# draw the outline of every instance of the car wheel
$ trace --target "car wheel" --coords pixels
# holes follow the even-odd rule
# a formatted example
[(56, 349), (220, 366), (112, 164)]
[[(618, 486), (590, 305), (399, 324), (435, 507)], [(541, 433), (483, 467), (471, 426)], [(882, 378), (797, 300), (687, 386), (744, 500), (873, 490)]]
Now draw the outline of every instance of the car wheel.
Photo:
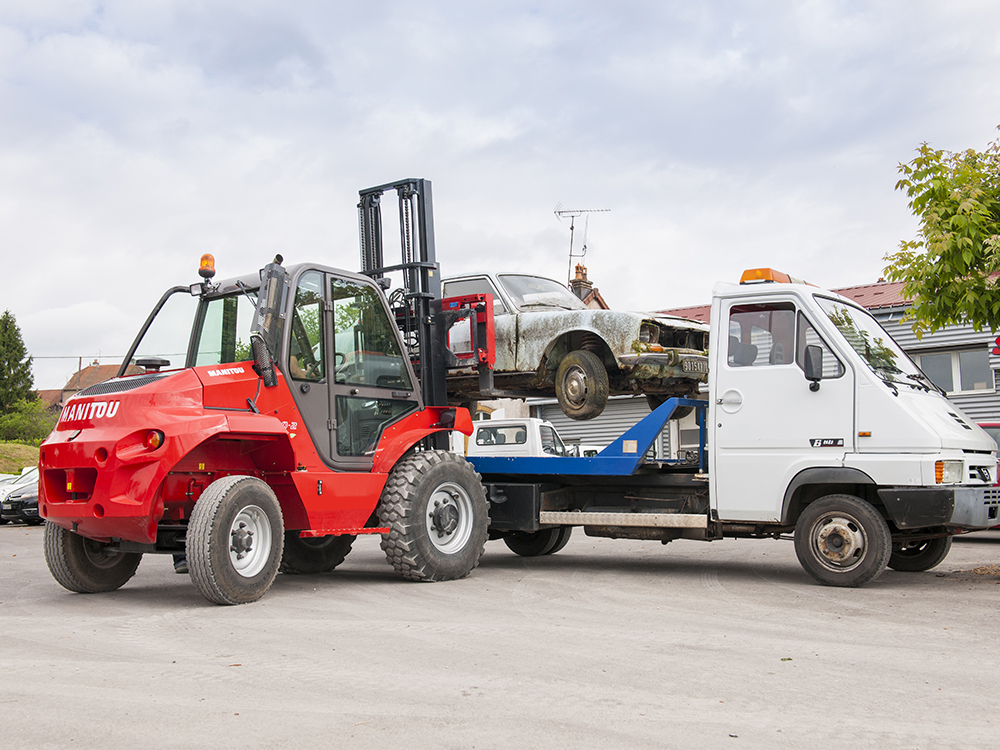
[(796, 525), (794, 536), (794, 547), (801, 565), (814, 579), (826, 585), (856, 588), (873, 580), (885, 570), (892, 548), (890, 532), (887, 523), (869, 503), (849, 495), (829, 495), (814, 501), (805, 508)]
[(893, 550), (889, 559), (888, 567), (901, 572), (921, 572), (932, 569), (943, 561), (949, 553), (952, 546), (952, 536), (914, 542), (906, 542), (893, 546)]
[(562, 411), (569, 417), (576, 420), (585, 420), (594, 418), (602, 413), (607, 403), (609, 395), (609, 381), (608, 374), (600, 358), (592, 352), (584, 350), (576, 350), (566, 355), (559, 364), (556, 375), (556, 394)]

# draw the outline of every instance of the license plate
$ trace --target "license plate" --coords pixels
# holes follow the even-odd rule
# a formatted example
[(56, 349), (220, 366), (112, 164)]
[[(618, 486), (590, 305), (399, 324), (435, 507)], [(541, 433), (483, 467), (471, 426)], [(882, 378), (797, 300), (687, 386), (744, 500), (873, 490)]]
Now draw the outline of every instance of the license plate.
[(682, 370), (683, 372), (707, 374), (709, 370), (707, 359), (684, 359), (682, 362)]
[(2, 508), (2, 510), (11, 510), (12, 506), (8, 503), (4, 503), (0, 508)]

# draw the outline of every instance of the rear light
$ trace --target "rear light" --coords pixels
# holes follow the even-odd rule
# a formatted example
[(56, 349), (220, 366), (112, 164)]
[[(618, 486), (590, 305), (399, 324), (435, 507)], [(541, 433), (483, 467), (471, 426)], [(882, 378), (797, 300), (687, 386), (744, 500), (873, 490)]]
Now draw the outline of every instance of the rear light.
[(149, 450), (155, 450), (162, 446), (165, 440), (164, 432), (157, 430), (151, 430), (145, 435), (144, 444)]
[(959, 461), (937, 461), (935, 464), (935, 482), (938, 484), (957, 484), (962, 482), (963, 476), (963, 462)]

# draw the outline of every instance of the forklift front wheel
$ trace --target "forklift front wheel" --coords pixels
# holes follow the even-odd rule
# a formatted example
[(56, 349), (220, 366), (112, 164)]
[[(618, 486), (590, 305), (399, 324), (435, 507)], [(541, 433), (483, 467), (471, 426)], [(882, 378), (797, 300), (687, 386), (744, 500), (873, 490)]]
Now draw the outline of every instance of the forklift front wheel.
[(843, 587), (857, 587), (872, 581), (884, 571), (892, 551), (890, 531), (886, 522), (870, 504), (852, 496), (836, 494), (823, 497), (808, 505), (802, 513), (796, 525), (794, 540), (795, 550), (800, 563), (809, 575), (822, 584)]
[(189, 523), (186, 546), (191, 580), (206, 599), (218, 604), (241, 604), (256, 601), (267, 591), (277, 574), (282, 555), (284, 534), (280, 505), (270, 487), (257, 478), (246, 476), (228, 476), (213, 482), (196, 502)]
[(386, 483), (379, 506), (380, 523), (391, 530), (382, 537), (381, 546), (393, 568), (404, 577), (416, 581), (440, 581), (464, 578), (478, 565), (486, 542), (488, 523), (488, 505), (479, 476), (465, 459), (449, 451), (429, 450), (406, 457), (393, 468)]

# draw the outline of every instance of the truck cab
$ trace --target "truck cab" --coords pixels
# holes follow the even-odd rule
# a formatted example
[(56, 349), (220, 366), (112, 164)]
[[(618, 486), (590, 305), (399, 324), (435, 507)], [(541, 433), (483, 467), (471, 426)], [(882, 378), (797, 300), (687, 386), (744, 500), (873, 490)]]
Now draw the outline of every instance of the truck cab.
[(565, 445), (555, 428), (551, 423), (540, 418), (527, 418), (488, 420), (475, 423), (473, 434), (470, 438), (466, 454), (470, 456), (510, 456), (560, 457), (575, 455), (574, 449)]

